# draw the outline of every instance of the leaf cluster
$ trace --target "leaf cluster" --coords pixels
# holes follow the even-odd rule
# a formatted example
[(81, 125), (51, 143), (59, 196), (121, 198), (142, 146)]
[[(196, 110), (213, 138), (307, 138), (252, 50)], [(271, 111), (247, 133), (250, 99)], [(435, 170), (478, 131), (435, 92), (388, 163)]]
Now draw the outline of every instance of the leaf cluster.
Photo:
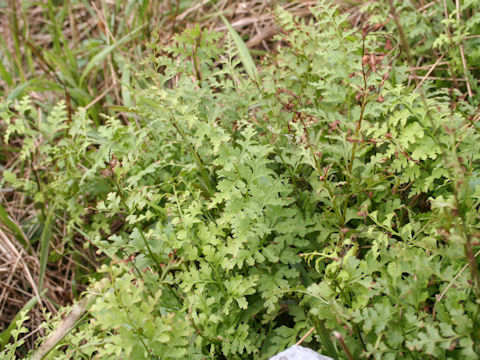
[[(393, 359), (477, 359), (479, 352), (479, 282), (476, 261), (480, 191), (478, 184), (480, 144), (477, 124), (469, 119), (471, 104), (453, 110), (443, 91), (427, 88), (426, 98), (407, 86), (407, 68), (396, 65), (400, 49), (392, 44), (392, 37), (371, 28), (360, 31), (350, 26), (347, 16), (324, 0), (312, 9), (313, 19), (304, 22), (279, 9), (276, 20), (283, 30), (279, 52), (261, 62), (255, 72), (241, 68), (237, 40), (229, 33), (221, 44), (221, 35), (194, 27), (176, 37), (176, 43), (144, 61), (129, 123), (110, 116), (98, 127), (79, 110), (71, 120), (61, 103), (42, 121), (28, 99), (3, 105), (2, 116), (9, 124), (6, 135), (23, 139), (22, 160), (35, 156), (46, 171), (39, 171), (38, 181), (4, 172), (5, 179), (40, 202), (47, 198), (68, 215), (73, 235), (79, 232), (109, 258), (89, 291), (95, 298), (87, 318), (48, 355), (53, 359), (126, 358), (265, 359), (293, 344), (313, 326), (316, 330), (305, 342), (334, 358), (347, 358), (345, 346), (354, 358)], [(334, 330), (342, 341), (336, 342), (329, 336)]]

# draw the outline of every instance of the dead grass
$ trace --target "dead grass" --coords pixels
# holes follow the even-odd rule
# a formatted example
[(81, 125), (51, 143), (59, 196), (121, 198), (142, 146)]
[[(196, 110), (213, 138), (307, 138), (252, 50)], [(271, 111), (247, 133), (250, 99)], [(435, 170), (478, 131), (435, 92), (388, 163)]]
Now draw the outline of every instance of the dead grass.
[[(24, 325), (32, 331), (37, 330), (37, 335), (43, 335), (43, 329), (39, 329), (40, 323), (45, 320), (43, 312), (45, 311), (56, 314), (58, 307), (72, 302), (77, 292), (81, 292), (85, 286), (78, 277), (79, 273), (86, 273), (91, 270), (91, 266), (86, 266), (77, 260), (78, 256), (72, 252), (70, 247), (62, 241), (59, 233), (51, 246), (51, 252), (56, 254), (58, 261), (49, 263), (47, 268), (43, 288), (47, 290), (41, 295), (38, 287), (40, 268), (38, 244), (34, 244), (31, 248), (25, 249), (19, 241), (0, 223), (0, 329), (5, 330), (24, 305), (34, 296), (38, 299), (37, 305), (29, 312), (30, 319)], [(38, 229), (39, 225), (33, 203), (28, 204), (28, 199), (19, 192), (10, 192), (10, 197), (0, 193), (0, 201), (9, 212), (11, 220), (25, 230), (25, 237), (30, 240)], [(36, 335), (26, 338), (27, 348), (32, 348)], [(62, 229), (63, 225), (61, 220), (57, 220), (56, 228)]]

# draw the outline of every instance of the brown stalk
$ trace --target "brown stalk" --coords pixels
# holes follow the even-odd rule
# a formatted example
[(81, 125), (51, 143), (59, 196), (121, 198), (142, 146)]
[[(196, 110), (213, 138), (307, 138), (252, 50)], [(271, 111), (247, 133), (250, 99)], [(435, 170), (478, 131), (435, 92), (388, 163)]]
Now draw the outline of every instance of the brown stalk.
[[(463, 42), (461, 41), (459, 45), (460, 49), (461, 59), (462, 57), (462, 62), (467, 89), (468, 94), (469, 98), (473, 98), (473, 94), (468, 79), (467, 73), (468, 74), (467, 66), (465, 57), (464, 52)], [(456, 0), (456, 11), (457, 21), (460, 22), (460, 7), (459, 0)]]
[(297, 346), (301, 344), (315, 329), (315, 327), (311, 327), (311, 329), (298, 341), (295, 345)]
[(426, 75), (423, 77), (422, 78), (421, 82), (417, 84), (416, 89), (419, 89), (423, 83), (429, 76), (434, 70), (436, 67), (444, 57), (445, 55), (446, 54), (442, 54), (437, 60), (430, 68)]
[(340, 344), (348, 359), (349, 360), (354, 360), (354, 359), (347, 346), (341, 333), (334, 331), (333, 333), (334, 335), (340, 343)]

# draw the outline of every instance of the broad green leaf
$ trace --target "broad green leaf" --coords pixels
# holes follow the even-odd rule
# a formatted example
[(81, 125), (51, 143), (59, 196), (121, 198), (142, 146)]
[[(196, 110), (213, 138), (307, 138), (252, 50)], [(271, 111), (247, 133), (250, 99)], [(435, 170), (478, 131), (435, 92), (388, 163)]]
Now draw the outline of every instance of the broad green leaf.
[(14, 85), (13, 84), (13, 81), (11, 75), (7, 70), (3, 64), (1, 60), (0, 63), (0, 78), (1, 78), (10, 86)]
[(9, 216), (8, 213), (4, 207), (0, 204), (0, 222), (6, 226), (15, 236), (16, 238), (24, 248), (27, 253), (31, 253), (29, 244), (28, 240), (25, 236), (23, 231), (19, 228), (19, 226), (12, 221)]
[(121, 93), (124, 107), (130, 108), (132, 105), (131, 95), (130, 91), (131, 87), (130, 82), (130, 67), (124, 62), (121, 63), (122, 69), (122, 75), (121, 82), (122, 82), (121, 89)]
[(49, 210), (49, 211), (45, 220), (43, 230), (41, 235), (40, 244), (40, 266), (39, 281), (38, 286), (39, 290), (42, 290), (46, 268), (48, 260), (48, 255), (50, 246), (50, 242), (52, 237), (52, 228), (54, 216), (54, 208)]

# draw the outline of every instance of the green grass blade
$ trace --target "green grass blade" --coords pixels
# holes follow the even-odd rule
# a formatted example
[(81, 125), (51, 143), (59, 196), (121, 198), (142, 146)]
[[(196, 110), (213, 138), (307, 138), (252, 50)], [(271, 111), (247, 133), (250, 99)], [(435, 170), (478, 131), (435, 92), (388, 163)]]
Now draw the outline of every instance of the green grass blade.
[(28, 251), (29, 247), (29, 243), (23, 232), (19, 227), (19, 226), (12, 221), (9, 216), (8, 213), (4, 207), (0, 204), (0, 222), (4, 225), (13, 233), (16, 238), (28, 253), (31, 253)]
[(8, 61), (9, 65), (10, 63), (12, 72), (14, 67), (13, 63), (14, 61), (14, 57), (12, 53), (9, 49), (9, 45), (8, 47), (6, 42), (4, 38), (0, 37), (0, 51), (3, 56), (4, 56), (6, 61)]
[(223, 15), (220, 15), (227, 28), (233, 39), (237, 47), (239, 54), (240, 59), (247, 73), (251, 78), (255, 78), (256, 71), (256, 67), (252, 57), (248, 48), (244, 41)]
[(10, 101), (15, 99), (21, 95), (25, 89), (27, 89), (34, 81), (33, 82), (34, 79), (28, 81), (26, 81), (22, 83), (13, 89), (7, 97), (6, 101)]
[(1, 60), (0, 62), (0, 77), (6, 82), (8, 86), (12, 86), (13, 85), (13, 81), (11, 76), (9, 72), (6, 69)]
[(47, 265), (50, 242), (52, 235), (52, 225), (53, 221), (54, 209), (52, 208), (47, 215), (41, 237), (40, 250), (40, 268), (38, 288), (41, 290), (43, 285), (46, 268)]
[(124, 106), (128, 107), (128, 108), (132, 106), (132, 103), (130, 91), (131, 86), (130, 85), (131, 74), (130, 69), (127, 63), (123, 61), (122, 62), (121, 64), (122, 68), (122, 73), (121, 90), (121, 94)]
[(319, 334), (321, 344), (323, 345), (323, 349), (326, 350), (324, 354), (329, 356), (334, 359), (338, 359), (338, 355), (334, 345), (332, 341), (331, 340), (331, 335), (324, 325), (325, 321), (324, 320), (320, 320), (315, 317), (314, 316), (313, 320), (318, 336)]
[(22, 67), (22, 56), (21, 52), (20, 31), (21, 28), (18, 23), (17, 14), (16, 1), (11, 1), (10, 21), (8, 23), (14, 42), (14, 46), (15, 50), (13, 54), (14, 58), (15, 58), (16, 68), (18, 71), (22, 82), (26, 81), (26, 77)]
[(82, 74), (80, 81), (82, 85), (85, 78), (93, 69), (96, 66), (100, 63), (114, 50), (118, 47), (131, 40), (135, 34), (137, 34), (142, 28), (146, 26), (146, 24), (143, 24), (132, 31), (123, 37), (114, 44), (108, 46), (97, 54), (90, 60)]
[(6, 100), (9, 101), (14, 100), (21, 97), (28, 91), (36, 91), (40, 92), (47, 91), (59, 91), (63, 93), (64, 89), (60, 84), (47, 80), (41, 77), (33, 78), (23, 83), (21, 83), (11, 91)]

